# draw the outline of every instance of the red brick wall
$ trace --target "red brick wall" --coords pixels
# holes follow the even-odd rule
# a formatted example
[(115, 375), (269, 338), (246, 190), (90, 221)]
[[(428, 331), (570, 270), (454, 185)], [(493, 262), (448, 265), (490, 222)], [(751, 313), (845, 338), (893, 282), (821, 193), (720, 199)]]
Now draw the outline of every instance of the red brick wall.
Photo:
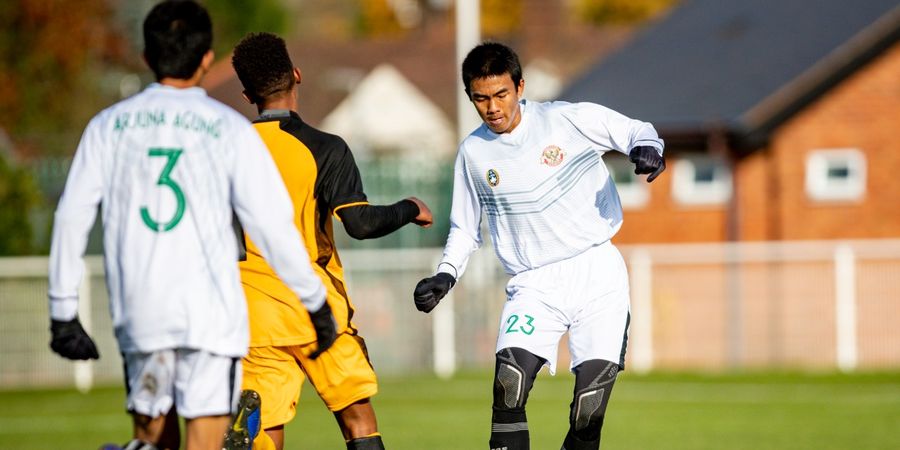
[[(736, 181), (736, 237), (740, 240), (781, 240), (900, 237), (900, 74), (900, 45), (895, 45), (786, 122), (773, 133), (770, 146), (759, 150), (738, 162), (733, 175)], [(643, 208), (625, 211), (625, 224), (614, 241), (621, 244), (636, 243), (666, 243), (719, 241), (728, 240), (728, 206), (692, 206), (679, 204), (672, 199), (672, 172), (668, 171), (650, 185), (651, 195), (649, 203)], [(866, 155), (867, 182), (864, 196), (861, 201), (824, 203), (809, 199), (805, 190), (806, 157), (811, 151), (832, 148), (856, 148)]]
[[(878, 238), (900, 236), (900, 127), (900, 45), (896, 45), (866, 66), (787, 122), (773, 136), (771, 148), (773, 162), (781, 187), (774, 212), (779, 217), (774, 237), (782, 239)], [(866, 156), (867, 178), (864, 198), (857, 202), (823, 203), (809, 199), (805, 193), (804, 178), (806, 157), (812, 150), (846, 147), (859, 149)]]
[(671, 171), (667, 171), (656, 180), (648, 185), (650, 192), (650, 199), (647, 204), (638, 209), (626, 209), (624, 213), (624, 224), (614, 239), (614, 243), (663, 243), (715, 241), (724, 240), (726, 235), (725, 224), (726, 209), (722, 207), (697, 207), (680, 205), (672, 197), (672, 186)]
[(773, 235), (774, 222), (778, 218), (769, 213), (773, 206), (772, 198), (778, 194), (779, 180), (772, 178), (773, 171), (771, 163), (772, 159), (769, 149), (761, 149), (739, 161), (736, 165), (733, 175), (737, 181), (736, 192), (734, 197), (737, 201), (738, 219), (739, 224), (737, 234), (737, 240), (769, 240), (776, 239)]

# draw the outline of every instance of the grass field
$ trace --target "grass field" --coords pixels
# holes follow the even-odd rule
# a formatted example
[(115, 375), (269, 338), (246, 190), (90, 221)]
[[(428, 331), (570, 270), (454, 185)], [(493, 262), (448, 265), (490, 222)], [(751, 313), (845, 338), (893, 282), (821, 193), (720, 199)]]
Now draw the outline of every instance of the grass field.
[[(624, 373), (616, 384), (603, 434), (603, 450), (640, 450), (657, 449), (680, 450), (802, 449), (829, 450), (879, 450), (900, 449), (900, 374), (828, 375), (774, 374), (700, 375), (664, 374), (641, 376)], [(446, 382), (428, 377), (382, 377), (380, 394), (373, 399), (388, 450), (423, 449), (438, 450), (485, 449), (490, 427), (490, 373), (464, 374)], [(123, 410), (123, 389), (105, 387), (84, 395), (71, 390), (41, 391), (0, 391), (0, 450), (93, 450), (103, 442), (124, 442), (129, 436), (130, 424)], [(569, 375), (548, 376), (542, 372), (529, 399), (528, 411), (533, 449), (558, 450), (565, 431), (573, 378)], [(306, 385), (297, 419), (287, 427), (287, 449), (300, 450), (344, 449), (334, 419)]]

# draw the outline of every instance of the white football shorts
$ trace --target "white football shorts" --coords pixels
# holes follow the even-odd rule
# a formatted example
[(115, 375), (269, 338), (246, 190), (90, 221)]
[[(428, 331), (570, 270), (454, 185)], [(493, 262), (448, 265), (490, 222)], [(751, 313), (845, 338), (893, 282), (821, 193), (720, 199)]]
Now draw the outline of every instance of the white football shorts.
[(129, 412), (154, 417), (167, 414), (174, 404), (179, 416), (189, 419), (201, 417), (232, 414), (236, 407), (240, 389), (242, 372), (240, 358), (225, 357), (194, 349), (169, 349), (148, 353), (124, 353), (127, 388), (127, 407)]
[(570, 370), (587, 360), (598, 359), (616, 362), (623, 368), (630, 315), (629, 286), (627, 270), (623, 259), (617, 248), (609, 241), (571, 258), (517, 274), (507, 283), (507, 300), (502, 311), (496, 351), (512, 347), (522, 348), (546, 360), (550, 373), (555, 375), (559, 340), (568, 331), (568, 344), (571, 357)]

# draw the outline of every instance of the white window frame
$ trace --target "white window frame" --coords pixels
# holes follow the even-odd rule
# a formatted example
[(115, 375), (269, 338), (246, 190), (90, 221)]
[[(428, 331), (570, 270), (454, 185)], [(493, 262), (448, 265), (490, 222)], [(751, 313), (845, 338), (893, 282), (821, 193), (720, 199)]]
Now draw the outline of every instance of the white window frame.
[[(724, 204), (732, 198), (732, 173), (727, 161), (723, 158), (703, 153), (695, 154), (683, 154), (675, 161), (672, 178), (672, 195), (677, 202), (684, 205), (719, 205)], [(713, 180), (708, 183), (698, 183), (696, 179), (696, 166), (702, 162), (712, 162), (715, 166)]]
[(608, 155), (616, 155), (613, 159), (608, 156), (604, 156), (605, 162), (611, 178), (614, 179), (613, 174), (619, 168), (631, 177), (628, 183), (615, 182), (615, 186), (623, 209), (640, 209), (648, 204), (650, 197), (650, 193), (648, 185), (643, 178), (638, 176), (633, 173), (634, 165), (629, 161), (626, 155), (615, 152), (609, 152)]
[[(867, 168), (865, 153), (856, 148), (839, 148), (837, 149), (819, 149), (808, 152), (806, 160), (805, 187), (808, 198), (812, 200), (822, 202), (850, 202), (862, 200), (866, 190)], [(828, 177), (829, 169), (837, 165), (845, 165), (848, 170), (848, 177), (842, 180)]]

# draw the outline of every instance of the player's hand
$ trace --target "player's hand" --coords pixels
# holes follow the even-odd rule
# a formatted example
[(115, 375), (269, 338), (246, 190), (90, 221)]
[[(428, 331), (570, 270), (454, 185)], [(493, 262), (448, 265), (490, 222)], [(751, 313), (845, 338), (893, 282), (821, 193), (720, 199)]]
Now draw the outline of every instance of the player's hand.
[(421, 200), (415, 197), (410, 197), (406, 199), (416, 204), (419, 209), (419, 214), (413, 219), (413, 223), (420, 226), (424, 228), (430, 227), (433, 223), (433, 218), (432, 213), (425, 203)]
[(77, 317), (69, 321), (63, 321), (51, 320), (51, 339), (50, 346), (53, 351), (65, 358), (73, 360), (78, 360), (99, 359), (99, 354), (95, 344), (91, 337), (86, 333)]
[(315, 359), (329, 348), (333, 344), (337, 337), (336, 328), (336, 323), (330, 307), (326, 301), (320, 309), (314, 312), (310, 312), (311, 320), (316, 333), (318, 346), (317, 349), (310, 354), (310, 359)]
[(635, 174), (650, 174), (647, 178), (647, 183), (651, 182), (655, 179), (665, 170), (666, 166), (665, 160), (656, 148), (649, 146), (638, 146), (630, 150), (629, 158), (635, 165)]
[(427, 313), (434, 309), (443, 297), (448, 293), (457, 280), (451, 275), (444, 272), (440, 272), (434, 276), (423, 279), (417, 284), (413, 295), (416, 307), (420, 311)]

